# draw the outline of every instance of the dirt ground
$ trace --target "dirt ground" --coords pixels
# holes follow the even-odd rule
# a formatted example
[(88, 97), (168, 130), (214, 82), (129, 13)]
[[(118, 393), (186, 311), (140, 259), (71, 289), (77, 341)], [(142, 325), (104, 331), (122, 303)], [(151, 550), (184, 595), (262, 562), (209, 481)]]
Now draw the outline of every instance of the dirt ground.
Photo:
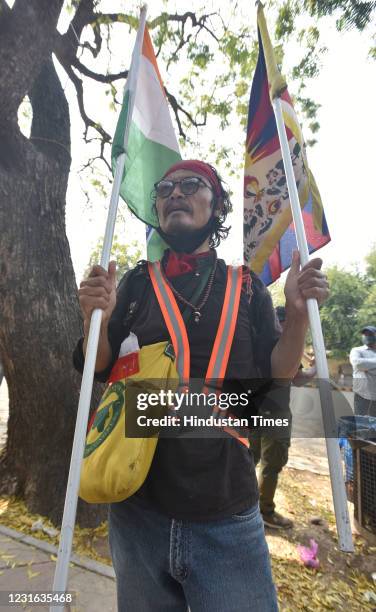
[[(376, 548), (359, 535), (354, 535), (356, 552), (352, 554), (343, 553), (338, 550), (334, 516), (332, 512), (329, 476), (288, 468), (283, 471), (277, 492), (277, 510), (293, 519), (295, 527), (286, 531), (267, 530), (266, 535), (272, 559), (273, 574), (277, 588), (281, 611), (292, 611), (315, 612), (323, 610), (337, 611), (348, 610), (352, 612), (376, 611)], [(7, 526), (57, 544), (58, 537), (51, 538), (42, 532), (31, 531), (32, 523), (41, 518), (45, 526), (51, 526), (47, 520), (28, 513), (22, 502), (16, 500), (0, 499), (0, 523)], [(111, 563), (107, 541), (107, 524), (96, 529), (76, 529), (74, 537), (74, 550), (79, 554), (89, 556), (105, 563)], [(318, 557), (320, 564), (317, 570), (304, 567), (299, 557), (297, 545), (308, 545), (311, 537), (318, 543)], [(320, 519), (321, 524), (312, 524), (311, 519)], [(354, 508), (350, 503), (350, 513)]]
[[(349, 610), (353, 611), (376, 610), (376, 547), (359, 535), (354, 534), (355, 553), (342, 553), (338, 548), (334, 514), (332, 510), (331, 491), (329, 477), (304, 470), (285, 469), (282, 474), (276, 496), (277, 510), (294, 521), (294, 528), (285, 531), (268, 529), (266, 531), (281, 610), (290, 611), (301, 610), (309, 612), (320, 610)], [(317, 570), (306, 568), (301, 563), (297, 549), (300, 544), (308, 546), (312, 537), (318, 544), (318, 557), (320, 564)], [(353, 505), (349, 504), (350, 517), (353, 515)], [(311, 520), (322, 523), (313, 524)]]

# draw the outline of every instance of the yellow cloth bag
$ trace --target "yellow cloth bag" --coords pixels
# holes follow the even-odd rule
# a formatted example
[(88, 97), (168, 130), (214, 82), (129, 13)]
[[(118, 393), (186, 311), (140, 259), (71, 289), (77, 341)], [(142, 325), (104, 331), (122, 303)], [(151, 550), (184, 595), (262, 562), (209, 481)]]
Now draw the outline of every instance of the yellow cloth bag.
[[(157, 393), (161, 390), (170, 390), (174, 391), (178, 388), (179, 380), (173, 357), (166, 355), (167, 342), (162, 342), (142, 347), (136, 354), (138, 361), (137, 371), (129, 376), (124, 376), (109, 384), (103, 396), (93, 419), (87, 436), (81, 473), (79, 496), (88, 503), (109, 503), (122, 501), (134, 494), (141, 486), (145, 480), (152, 462), (158, 439), (157, 430), (152, 436), (142, 438), (126, 437), (125, 432), (130, 430), (135, 422), (137, 407), (130, 400), (136, 390)], [(167, 410), (158, 406), (138, 413), (150, 416), (159, 416)], [(121, 360), (120, 358), (114, 367), (113, 372)], [(129, 405), (125, 405), (127, 397)]]

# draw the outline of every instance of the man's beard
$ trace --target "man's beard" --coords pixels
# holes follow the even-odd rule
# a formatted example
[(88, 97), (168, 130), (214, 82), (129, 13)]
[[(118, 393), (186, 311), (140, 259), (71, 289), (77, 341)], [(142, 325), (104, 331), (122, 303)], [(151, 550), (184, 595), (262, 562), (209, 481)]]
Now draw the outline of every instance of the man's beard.
[(175, 234), (166, 234), (159, 226), (156, 230), (166, 243), (170, 246), (173, 251), (181, 253), (191, 253), (204, 243), (207, 238), (212, 234), (215, 227), (215, 217), (213, 215), (206, 224), (201, 228), (193, 230), (182, 230)]

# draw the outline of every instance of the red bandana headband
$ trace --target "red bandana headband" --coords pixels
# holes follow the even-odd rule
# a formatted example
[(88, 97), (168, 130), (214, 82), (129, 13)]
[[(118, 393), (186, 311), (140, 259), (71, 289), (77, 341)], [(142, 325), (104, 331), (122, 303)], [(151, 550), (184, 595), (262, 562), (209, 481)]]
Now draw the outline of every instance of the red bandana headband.
[(183, 160), (175, 164), (169, 168), (163, 177), (164, 178), (170, 174), (178, 170), (189, 170), (207, 178), (210, 184), (213, 188), (215, 195), (219, 198), (222, 194), (222, 190), (220, 182), (216, 174), (209, 164), (202, 161), (196, 160)]

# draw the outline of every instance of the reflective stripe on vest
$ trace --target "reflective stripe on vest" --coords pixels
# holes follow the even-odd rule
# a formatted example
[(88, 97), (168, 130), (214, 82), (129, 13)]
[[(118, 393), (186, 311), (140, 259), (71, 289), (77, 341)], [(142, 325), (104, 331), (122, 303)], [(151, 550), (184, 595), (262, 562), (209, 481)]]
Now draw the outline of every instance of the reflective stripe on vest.
[[(236, 267), (228, 266), (226, 288), (223, 309), (207, 372), (203, 392), (208, 393), (211, 379), (215, 383), (218, 388), (218, 381), (222, 387), (222, 382), (225, 376), (234, 335), (239, 308), (242, 283), (242, 267)], [(249, 444), (248, 437), (243, 435), (244, 432), (228, 426), (223, 426), (222, 429), (232, 436), (236, 438), (248, 448)], [(218, 417), (219, 413), (223, 417), (234, 417), (228, 410), (224, 411), (215, 406), (213, 409), (214, 416)], [(220, 390), (216, 389), (217, 397)]]
[[(222, 381), (226, 372), (235, 330), (239, 307), (242, 282), (242, 267), (228, 266), (226, 287), (223, 308), (206, 375), (203, 392), (208, 394), (211, 380)], [(160, 262), (149, 263), (148, 267), (151, 280), (161, 311), (172, 341), (176, 357), (176, 367), (182, 384), (189, 384), (190, 362), (190, 350), (186, 328), (174, 296), (162, 273)], [(240, 441), (246, 446), (249, 446), (248, 439), (241, 436), (237, 430), (226, 426), (222, 429)]]
[(205, 382), (211, 379), (220, 380), (224, 378), (227, 366), (236, 325), (240, 299), (242, 280), (242, 267), (238, 267), (228, 266), (226, 288), (223, 307), (219, 325), (207, 371)]
[(153, 287), (165, 322), (172, 342), (176, 358), (176, 368), (182, 385), (188, 385), (190, 373), (190, 349), (185, 325), (173, 294), (170, 288), (163, 277), (160, 262), (149, 263), (148, 264), (149, 272)]

